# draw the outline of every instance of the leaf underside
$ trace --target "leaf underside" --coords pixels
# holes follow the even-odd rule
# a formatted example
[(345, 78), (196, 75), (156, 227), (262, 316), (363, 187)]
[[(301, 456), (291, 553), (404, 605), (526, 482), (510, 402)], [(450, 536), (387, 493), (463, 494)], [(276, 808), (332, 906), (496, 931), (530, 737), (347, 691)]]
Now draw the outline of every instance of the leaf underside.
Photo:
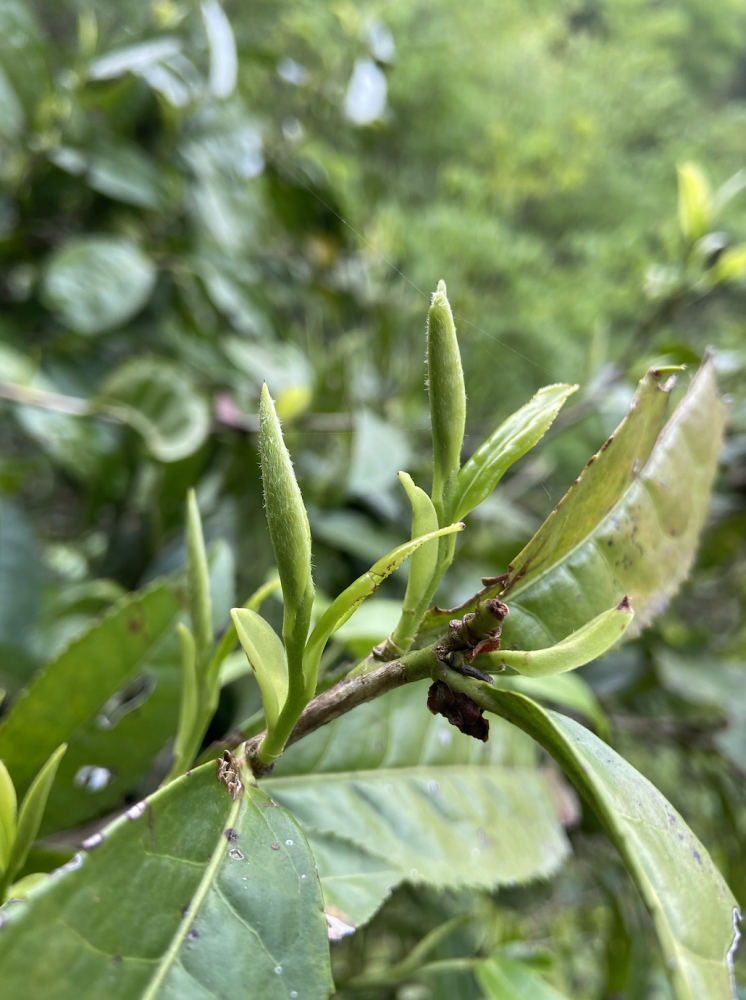
[(732, 894), (704, 848), (679, 815), (655, 787), (609, 747), (574, 720), (542, 708), (525, 696), (480, 685), (496, 712), (520, 726), (552, 754), (599, 815), (620, 852), (650, 912), (678, 1000), (733, 1000), (730, 963), (738, 911)]
[(103, 842), (55, 873), (24, 901), (5, 908), (0, 936), (0, 978), (9, 996), (50, 1000), (228, 1000), (247, 995), (278, 1000), (295, 995), (313, 1000), (324, 1000), (332, 990), (326, 926), (313, 858), (295, 821), (255, 787), (248, 787), (236, 803), (215, 777), (215, 765), (211, 763), (172, 783), (146, 801), (136, 818), (122, 817), (105, 831)]
[(512, 611), (503, 628), (504, 648), (537, 649), (552, 645), (628, 595), (636, 616), (627, 637), (637, 633), (662, 612), (690, 569), (704, 520), (722, 440), (725, 409), (718, 395), (712, 360), (707, 356), (678, 407), (661, 433), (669, 395), (652, 372), (643, 379), (627, 416), (529, 543), (512, 563), (502, 596)]
[(479, 886), (488, 889), (552, 875), (567, 857), (568, 845), (542, 773), (536, 767), (535, 747), (515, 728), (495, 719), (489, 744), (478, 743), (429, 713), (425, 705), (427, 682), (405, 686), (354, 710), (289, 749), (261, 787), (295, 816), (307, 836), (319, 868), (325, 900), (356, 927), (368, 920), (395, 886), (406, 880), (444, 887)]

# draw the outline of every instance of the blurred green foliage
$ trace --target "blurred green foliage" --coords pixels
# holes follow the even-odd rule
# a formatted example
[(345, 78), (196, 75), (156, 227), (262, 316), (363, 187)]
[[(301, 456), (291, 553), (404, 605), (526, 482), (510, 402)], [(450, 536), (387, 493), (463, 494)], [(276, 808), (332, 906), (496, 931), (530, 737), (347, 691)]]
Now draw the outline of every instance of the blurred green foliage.
[[(395, 474), (405, 466), (420, 481), (429, 456), (421, 335), (427, 300), (439, 279), (446, 278), (458, 328), (469, 395), (468, 441), (474, 445), (547, 381), (583, 383), (546, 445), (519, 464), (473, 517), (441, 604), (454, 604), (474, 591), (480, 576), (502, 573), (625, 410), (637, 380), (650, 365), (695, 364), (711, 343), (724, 390), (733, 397), (723, 470), (696, 571), (681, 597), (640, 639), (583, 671), (611, 720), (613, 744), (670, 798), (708, 847), (740, 900), (746, 902), (746, 630), (746, 433), (743, 252), (746, 235), (746, 194), (742, 195), (746, 114), (746, 11), (738, 0), (629, 0), (365, 3), (268, 0), (224, 5), (237, 48), (217, 3), (4, 2), (0, 3), (0, 566), (0, 680), (13, 697), (37, 668), (125, 592), (183, 566), (184, 495), (195, 486), (214, 560), (235, 573), (238, 603), (263, 582), (273, 562), (263, 517), (256, 444), (258, 397), (265, 378), (275, 398), (312, 522), (315, 578), (321, 595), (336, 593), (408, 533), (408, 503)], [(592, 817), (584, 812), (573, 834), (576, 858), (553, 880), (494, 896), (401, 887), (368, 927), (333, 947), (338, 982), (399, 961), (440, 922), (468, 913), (428, 958), (455, 962), (365, 992), (342, 988), (340, 995), (422, 1000), (483, 995), (468, 962), (476, 954), (524, 959), (569, 997), (669, 997), (644, 910)], [(338, 639), (326, 670), (385, 637), (391, 616), (384, 596)], [(210, 736), (218, 737), (259, 707), (256, 690), (245, 677), (226, 688)], [(681, 187), (704, 199), (677, 219), (676, 164), (693, 161)], [(224, 623), (234, 598), (212, 595)], [(404, 593), (397, 575), (387, 594)]]

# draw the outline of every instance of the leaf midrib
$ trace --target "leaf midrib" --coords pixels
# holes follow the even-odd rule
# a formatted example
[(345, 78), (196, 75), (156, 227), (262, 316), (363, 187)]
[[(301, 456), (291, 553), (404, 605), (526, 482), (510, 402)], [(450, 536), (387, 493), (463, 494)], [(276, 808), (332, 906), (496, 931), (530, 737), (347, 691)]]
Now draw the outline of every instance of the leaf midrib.
[(195, 893), (189, 901), (187, 914), (182, 920), (149, 985), (142, 995), (141, 1000), (154, 1000), (165, 977), (176, 959), (188, 931), (193, 923), (206, 896), (213, 883), (228, 848), (228, 842), (224, 834), (224, 828), (234, 826), (245, 795), (243, 790), (232, 806), (227, 818), (221, 826), (217, 844), (208, 865)]

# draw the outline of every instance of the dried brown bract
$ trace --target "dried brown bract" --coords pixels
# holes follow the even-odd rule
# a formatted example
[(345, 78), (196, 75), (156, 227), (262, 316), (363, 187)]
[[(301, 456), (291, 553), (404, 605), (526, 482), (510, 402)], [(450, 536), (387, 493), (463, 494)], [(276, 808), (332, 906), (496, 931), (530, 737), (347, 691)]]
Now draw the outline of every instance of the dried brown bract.
[(452, 691), (444, 681), (438, 680), (429, 687), (427, 705), (431, 713), (443, 715), (448, 721), (463, 733), (481, 741), (486, 742), (489, 736), (489, 722), (484, 717), (482, 708), (472, 699), (465, 694)]
[(216, 760), (217, 770), (217, 779), (226, 786), (234, 802), (241, 793), (243, 787), (239, 778), (238, 769), (235, 759), (229, 750), (224, 750), (223, 757)]

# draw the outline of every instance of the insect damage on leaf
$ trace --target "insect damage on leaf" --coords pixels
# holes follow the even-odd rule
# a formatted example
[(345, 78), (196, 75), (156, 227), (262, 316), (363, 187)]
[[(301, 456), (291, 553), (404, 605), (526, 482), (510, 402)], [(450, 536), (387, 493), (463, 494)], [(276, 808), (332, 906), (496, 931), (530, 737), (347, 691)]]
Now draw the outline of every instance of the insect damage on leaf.
[(453, 691), (444, 681), (436, 680), (429, 689), (427, 703), (428, 708), (433, 715), (441, 714), (461, 732), (483, 742), (487, 742), (489, 735), (489, 722), (484, 718), (483, 711), (475, 701), (465, 694)]
[(232, 755), (229, 750), (224, 750), (223, 757), (216, 760), (217, 770), (217, 780), (225, 785), (234, 801), (239, 797), (242, 791), (243, 787), (238, 774), (238, 768), (235, 759)]

